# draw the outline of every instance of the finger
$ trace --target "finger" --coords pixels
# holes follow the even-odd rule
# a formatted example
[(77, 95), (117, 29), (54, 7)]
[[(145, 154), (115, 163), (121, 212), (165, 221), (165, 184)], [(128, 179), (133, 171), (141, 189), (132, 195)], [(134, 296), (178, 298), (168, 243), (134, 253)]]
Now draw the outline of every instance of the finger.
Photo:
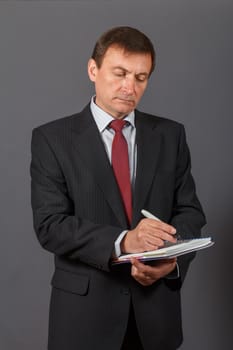
[(146, 275), (145, 275), (134, 266), (132, 266), (131, 271), (132, 278), (133, 277), (138, 281), (143, 281), (148, 279)]
[(132, 258), (130, 259), (132, 266), (133, 266), (139, 271), (144, 272), (145, 270), (146, 265), (141, 262), (136, 258)]
[(174, 227), (173, 226), (161, 221), (157, 221), (152, 219), (143, 219), (148, 225), (154, 228), (156, 228), (169, 234), (172, 235), (176, 234), (176, 228)]
[(171, 264), (173, 264), (177, 262), (177, 258), (172, 258), (168, 259), (162, 259), (157, 261), (158, 265)]
[(135, 270), (133, 271), (139, 275), (148, 276), (152, 277), (153, 272), (153, 268), (149, 265), (146, 265), (137, 259), (135, 258), (133, 258), (131, 259), (132, 269), (134, 266)]
[(144, 237), (140, 239), (140, 243), (141, 251), (148, 251), (157, 250), (158, 248), (162, 248), (168, 240), (172, 243), (176, 243), (176, 239), (174, 238), (170, 238), (172, 237), (171, 235), (168, 239), (162, 239), (158, 237), (157, 237), (153, 234), (149, 234), (147, 233)]
[(153, 246), (156, 247), (152, 249), (156, 249), (157, 246), (159, 248), (164, 246), (165, 242), (176, 243), (176, 241), (177, 241), (175, 237), (167, 234), (165, 234), (162, 232), (152, 232), (150, 233), (146, 233), (148, 234), (144, 237), (144, 241), (148, 244)]
[(139, 283), (144, 286), (148, 286), (154, 283), (156, 281), (148, 275), (146, 275), (141, 272), (133, 265), (132, 264), (131, 274), (134, 279)]
[(144, 280), (145, 278), (145, 280), (149, 278), (150, 276), (145, 274), (144, 272), (137, 269), (137, 266), (136, 268), (133, 264), (131, 270), (131, 275), (137, 279)]
[(166, 267), (172, 266), (176, 264), (176, 259), (163, 259), (159, 260), (151, 261), (150, 266), (154, 269), (158, 269), (158, 270), (162, 268), (163, 267), (167, 268), (165, 267), (168, 266)]
[(154, 282), (155, 284), (155, 280), (150, 279), (146, 279), (136, 278), (134, 279), (143, 286), (146, 286), (144, 287), (152, 285)]
[(152, 239), (156, 240), (158, 239), (163, 241), (176, 242), (176, 237), (173, 233), (172, 235), (166, 232), (156, 229), (152, 230), (154, 231), (151, 230), (147, 232), (149, 237)]
[(146, 238), (144, 245), (143, 250), (147, 251), (158, 250), (156, 249), (160, 248), (164, 246), (164, 241), (160, 239), (154, 239), (150, 237), (147, 240)]

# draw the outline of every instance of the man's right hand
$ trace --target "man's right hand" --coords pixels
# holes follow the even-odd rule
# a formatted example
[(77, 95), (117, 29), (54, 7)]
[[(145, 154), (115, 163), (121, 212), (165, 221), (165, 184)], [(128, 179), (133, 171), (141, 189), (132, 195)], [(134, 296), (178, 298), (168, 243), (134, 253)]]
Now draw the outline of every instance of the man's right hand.
[(137, 253), (139, 252), (155, 250), (163, 246), (165, 241), (168, 241), (172, 243), (176, 243), (176, 238), (173, 236), (176, 234), (176, 230), (174, 227), (163, 222), (152, 219), (145, 218), (141, 220), (137, 226), (133, 230), (129, 230), (123, 239), (121, 243), (121, 249), (122, 253)]

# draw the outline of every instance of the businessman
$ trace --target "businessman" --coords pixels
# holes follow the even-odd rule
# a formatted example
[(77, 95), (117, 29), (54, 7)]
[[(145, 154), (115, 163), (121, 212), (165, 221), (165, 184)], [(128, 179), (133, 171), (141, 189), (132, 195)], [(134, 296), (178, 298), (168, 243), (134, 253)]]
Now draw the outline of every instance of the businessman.
[[(113, 266), (112, 259), (120, 254), (154, 250), (163, 246), (165, 241), (175, 242), (177, 233), (184, 238), (199, 237), (201, 228), (206, 222), (196, 193), (194, 181), (191, 174), (190, 157), (183, 126), (174, 121), (140, 112), (136, 108), (144, 93), (155, 66), (155, 51), (150, 39), (137, 29), (129, 27), (115, 27), (106, 32), (98, 39), (88, 64), (88, 76), (95, 86), (95, 94), (88, 105), (79, 113), (43, 125), (33, 130), (31, 171), (32, 185), (32, 205), (35, 230), (41, 245), (55, 255), (55, 270), (52, 280), (52, 290), (50, 306), (48, 350), (91, 350), (95, 349), (110, 350), (177, 350), (182, 342), (180, 289), (194, 254), (188, 254), (184, 257), (145, 264), (133, 258), (129, 264)], [(143, 208), (158, 216), (161, 221), (145, 218), (140, 214)]]

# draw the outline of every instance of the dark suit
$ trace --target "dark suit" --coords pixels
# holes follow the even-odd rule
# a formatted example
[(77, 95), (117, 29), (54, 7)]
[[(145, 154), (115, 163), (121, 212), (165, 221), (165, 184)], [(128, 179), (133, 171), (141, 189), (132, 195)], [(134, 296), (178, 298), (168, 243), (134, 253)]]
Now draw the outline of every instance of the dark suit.
[[(111, 267), (110, 263), (115, 241), (122, 230), (127, 229), (127, 223), (115, 179), (99, 133), (88, 106), (81, 113), (46, 124), (33, 131), (31, 172), (32, 178), (32, 204), (35, 230), (42, 246), (55, 254), (55, 271), (52, 281), (53, 286), (50, 309), (49, 338), (49, 350), (91, 350), (95, 349), (110, 350), (119, 350), (126, 330), (130, 301), (132, 302), (139, 331), (145, 350), (169, 350), (178, 347), (182, 341), (180, 298), (180, 288), (190, 261), (194, 256), (190, 254), (179, 259), (180, 278), (172, 280), (162, 279), (148, 287), (144, 287), (130, 277), (130, 265)], [(198, 237), (205, 220), (198, 200), (195, 193), (195, 187), (190, 171), (190, 159), (183, 126), (175, 122), (136, 111), (137, 170), (135, 187), (133, 193), (133, 213), (132, 228), (136, 226), (142, 217), (140, 212), (142, 208), (149, 210), (163, 220), (175, 226), (184, 237)]]

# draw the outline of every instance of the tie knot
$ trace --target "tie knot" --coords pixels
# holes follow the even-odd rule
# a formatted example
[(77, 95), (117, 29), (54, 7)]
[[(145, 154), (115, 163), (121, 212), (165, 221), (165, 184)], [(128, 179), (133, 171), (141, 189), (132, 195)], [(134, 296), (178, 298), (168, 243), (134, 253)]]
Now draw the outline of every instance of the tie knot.
[(123, 128), (126, 124), (127, 122), (125, 120), (117, 119), (115, 120), (114, 120), (110, 123), (110, 127), (116, 132), (121, 132)]

